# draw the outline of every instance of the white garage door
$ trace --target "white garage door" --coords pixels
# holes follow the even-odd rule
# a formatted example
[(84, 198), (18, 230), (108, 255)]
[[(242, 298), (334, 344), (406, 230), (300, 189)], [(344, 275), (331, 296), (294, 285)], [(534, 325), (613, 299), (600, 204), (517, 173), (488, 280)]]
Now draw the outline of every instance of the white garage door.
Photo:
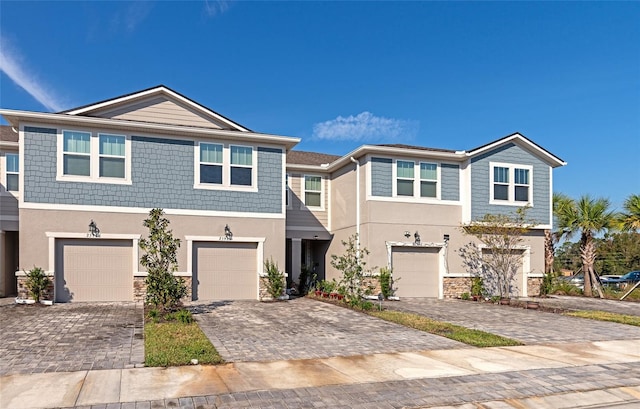
[(392, 261), (393, 275), (395, 279), (401, 278), (395, 285), (397, 289), (396, 295), (403, 297), (439, 297), (439, 280), (438, 276), (439, 264), (439, 248), (393, 247), (392, 254)]
[(193, 300), (232, 300), (257, 299), (258, 274), (257, 269), (257, 243), (209, 242), (195, 242), (194, 246), (193, 287)]
[(56, 269), (55, 273), (56, 297), (56, 302), (83, 301), (133, 301), (132, 240), (74, 239), (56, 240)]

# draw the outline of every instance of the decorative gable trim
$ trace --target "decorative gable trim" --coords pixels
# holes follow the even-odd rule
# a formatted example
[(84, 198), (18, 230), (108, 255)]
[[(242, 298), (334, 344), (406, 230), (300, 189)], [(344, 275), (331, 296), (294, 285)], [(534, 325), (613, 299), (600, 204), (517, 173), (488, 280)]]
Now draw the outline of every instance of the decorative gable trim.
[(158, 96), (163, 96), (172, 99), (193, 109), (206, 117), (208, 117), (217, 122), (227, 125), (230, 129), (243, 132), (252, 132), (251, 130), (200, 104), (173, 90), (163, 85), (155, 87), (133, 93), (87, 105), (70, 110), (60, 112), (60, 113), (70, 115), (89, 115), (94, 112), (103, 110), (120, 105), (146, 98)]
[(524, 147), (534, 153), (545, 161), (551, 164), (552, 167), (558, 167), (567, 165), (567, 163), (535, 143), (518, 132), (515, 133), (466, 152), (466, 156), (471, 157), (487, 152), (510, 142), (517, 142)]

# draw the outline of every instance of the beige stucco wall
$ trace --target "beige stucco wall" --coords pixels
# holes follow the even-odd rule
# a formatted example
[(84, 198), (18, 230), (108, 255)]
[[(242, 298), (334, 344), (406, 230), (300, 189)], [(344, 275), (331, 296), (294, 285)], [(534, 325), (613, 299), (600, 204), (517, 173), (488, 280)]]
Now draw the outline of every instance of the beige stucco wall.
[[(48, 263), (48, 239), (44, 232), (87, 233), (90, 219), (95, 221), (103, 234), (139, 234), (143, 237), (148, 236), (148, 230), (142, 225), (147, 214), (73, 211), (20, 209), (20, 260), (21, 268), (42, 267), (46, 270), (53, 269)], [(284, 271), (285, 261), (285, 219), (250, 218), (171, 215), (165, 215), (170, 221), (170, 228), (173, 232), (174, 237), (181, 239), (181, 246), (178, 251), (178, 271), (183, 272), (187, 270), (187, 249), (185, 235), (208, 236), (224, 236), (224, 225), (228, 224), (235, 237), (264, 237), (264, 260), (272, 257)]]

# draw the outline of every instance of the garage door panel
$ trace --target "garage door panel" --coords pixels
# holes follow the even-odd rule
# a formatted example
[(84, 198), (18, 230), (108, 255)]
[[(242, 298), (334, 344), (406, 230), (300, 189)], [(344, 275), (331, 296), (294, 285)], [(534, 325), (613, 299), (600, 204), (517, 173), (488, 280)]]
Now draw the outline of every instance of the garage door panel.
[(439, 248), (434, 248), (394, 247), (392, 253), (393, 276), (397, 281), (397, 295), (401, 297), (439, 297)]
[(195, 277), (193, 291), (194, 299), (207, 300), (232, 300), (257, 299), (257, 243), (243, 243), (213, 242), (211, 243), (194, 243), (194, 273)]
[(131, 240), (58, 240), (56, 244), (56, 301), (60, 302), (75, 301), (131, 301), (133, 297), (132, 246)]

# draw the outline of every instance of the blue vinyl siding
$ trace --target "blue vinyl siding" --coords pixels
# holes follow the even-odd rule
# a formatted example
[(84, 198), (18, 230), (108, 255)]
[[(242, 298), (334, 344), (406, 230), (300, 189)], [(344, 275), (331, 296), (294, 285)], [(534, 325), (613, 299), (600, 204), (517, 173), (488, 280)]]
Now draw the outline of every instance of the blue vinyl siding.
[(532, 219), (538, 224), (550, 224), (549, 216), (550, 212), (550, 166), (525, 149), (513, 143), (510, 143), (471, 159), (471, 218), (476, 220), (487, 214), (511, 214), (518, 208), (515, 206), (490, 204), (490, 192), (492, 177), (490, 173), (490, 162), (497, 162), (513, 164), (528, 165), (533, 167), (532, 206), (528, 213), (528, 217)]
[(371, 196), (387, 197), (391, 197), (393, 189), (392, 170), (392, 160), (385, 158), (371, 158)]
[(30, 128), (25, 126), (24, 151), (25, 161), (24, 181), (25, 187), (24, 198), (26, 202), (42, 203), (131, 207), (223, 211), (270, 213), (282, 213), (282, 168), (284, 156), (281, 149), (257, 147), (257, 180), (258, 192), (246, 192), (227, 190), (212, 190), (194, 189), (194, 141), (151, 137), (132, 136), (132, 185), (126, 185), (80, 182), (70, 182), (56, 181), (56, 160), (57, 152), (56, 129)]
[(441, 164), (441, 199), (443, 200), (460, 201), (460, 166), (456, 164)]

